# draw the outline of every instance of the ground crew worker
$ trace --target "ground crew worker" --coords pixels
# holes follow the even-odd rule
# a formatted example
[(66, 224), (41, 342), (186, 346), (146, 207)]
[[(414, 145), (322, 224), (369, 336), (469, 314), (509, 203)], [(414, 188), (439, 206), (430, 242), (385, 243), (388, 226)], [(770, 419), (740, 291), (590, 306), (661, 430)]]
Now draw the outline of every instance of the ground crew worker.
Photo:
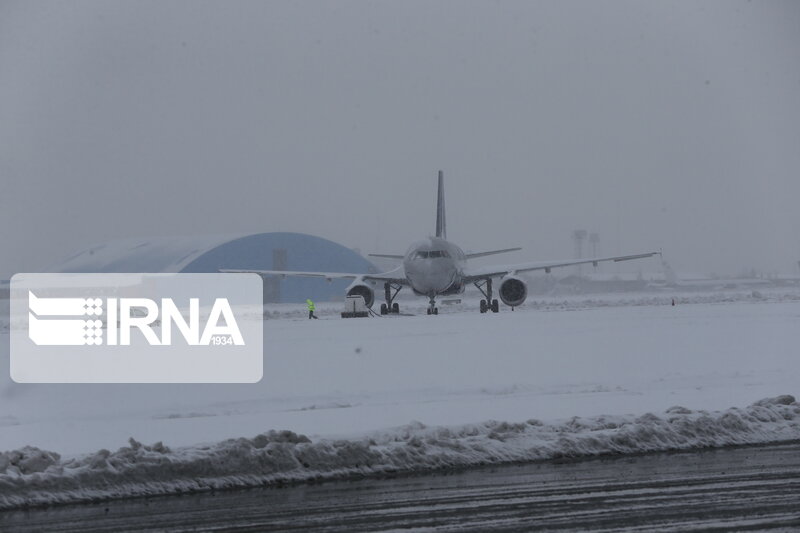
[(306, 301), (309, 313), (309, 319), (318, 319), (318, 317), (314, 315), (315, 307), (315, 306), (312, 300), (308, 299)]

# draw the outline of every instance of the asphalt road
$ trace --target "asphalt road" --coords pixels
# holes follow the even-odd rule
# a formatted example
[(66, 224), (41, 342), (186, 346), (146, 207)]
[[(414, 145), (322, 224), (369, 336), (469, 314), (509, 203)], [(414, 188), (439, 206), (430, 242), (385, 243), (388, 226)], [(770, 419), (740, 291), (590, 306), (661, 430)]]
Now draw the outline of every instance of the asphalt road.
[(293, 531), (465, 530), (484, 531), (577, 530), (766, 530), (800, 530), (800, 443), (776, 445), (505, 466), (440, 474), (335, 482), (279, 488), (267, 488), (65, 506), (0, 513), (0, 531), (143, 531), (162, 530), (195, 531)]

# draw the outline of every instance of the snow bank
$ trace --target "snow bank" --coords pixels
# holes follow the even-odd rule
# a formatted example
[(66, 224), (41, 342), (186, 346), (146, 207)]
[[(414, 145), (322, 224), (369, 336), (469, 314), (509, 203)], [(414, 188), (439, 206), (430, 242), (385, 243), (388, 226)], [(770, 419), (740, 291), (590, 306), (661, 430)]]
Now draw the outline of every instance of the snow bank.
[(712, 413), (676, 406), (660, 414), (574, 418), (549, 424), (536, 420), (518, 423), (492, 421), (455, 427), (428, 427), (419, 423), (351, 439), (313, 441), (290, 431), (270, 431), (252, 438), (231, 439), (211, 445), (171, 449), (161, 443), (146, 446), (130, 438), (130, 445), (113, 452), (106, 450), (75, 458), (63, 459), (59, 454), (31, 447), (0, 453), (0, 509), (26, 506), (246, 487), (297, 481), (329, 479), (548, 459), (751, 444), (800, 439), (800, 407), (794, 397), (786, 395), (759, 401), (744, 409), (735, 408)]

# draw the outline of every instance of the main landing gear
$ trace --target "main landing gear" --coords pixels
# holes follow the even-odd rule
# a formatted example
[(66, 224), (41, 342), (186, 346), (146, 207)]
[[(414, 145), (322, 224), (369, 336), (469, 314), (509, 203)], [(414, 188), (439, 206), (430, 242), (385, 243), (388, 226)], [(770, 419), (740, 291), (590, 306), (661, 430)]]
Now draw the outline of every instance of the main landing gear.
[(490, 310), (494, 313), (499, 313), (499, 303), (497, 299), (492, 299), (492, 279), (490, 278), (483, 281), (476, 281), (474, 284), (485, 298), (480, 301), (480, 313), (485, 313)]
[[(384, 288), (386, 303), (381, 304), (380, 311), (381, 315), (392, 314), (399, 314), (399, 304), (392, 302), (402, 287), (401, 285), (394, 285), (386, 281)], [(391, 293), (393, 289), (395, 293)]]

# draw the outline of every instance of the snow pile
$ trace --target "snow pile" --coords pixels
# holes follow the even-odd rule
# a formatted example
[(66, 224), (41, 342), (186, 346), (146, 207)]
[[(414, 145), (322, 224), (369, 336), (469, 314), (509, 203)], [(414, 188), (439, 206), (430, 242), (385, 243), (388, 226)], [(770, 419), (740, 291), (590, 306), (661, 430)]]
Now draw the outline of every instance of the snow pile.
[(62, 459), (59, 454), (31, 447), (0, 453), (0, 509), (36, 505), (256, 486), (293, 481), (340, 478), (559, 458), (660, 451), (782, 441), (800, 439), (800, 407), (793, 396), (786, 395), (759, 401), (744, 409), (734, 408), (719, 412), (692, 411), (676, 406), (659, 415), (578, 417), (552, 424), (534, 420), (520, 423), (491, 421), (455, 427), (427, 427), (420, 423), (352, 439), (320, 440), (316, 442), (290, 431), (270, 431), (252, 438), (231, 439), (212, 445), (171, 449), (159, 442), (149, 447), (130, 438), (130, 445), (113, 452), (104, 449), (78, 458)]

